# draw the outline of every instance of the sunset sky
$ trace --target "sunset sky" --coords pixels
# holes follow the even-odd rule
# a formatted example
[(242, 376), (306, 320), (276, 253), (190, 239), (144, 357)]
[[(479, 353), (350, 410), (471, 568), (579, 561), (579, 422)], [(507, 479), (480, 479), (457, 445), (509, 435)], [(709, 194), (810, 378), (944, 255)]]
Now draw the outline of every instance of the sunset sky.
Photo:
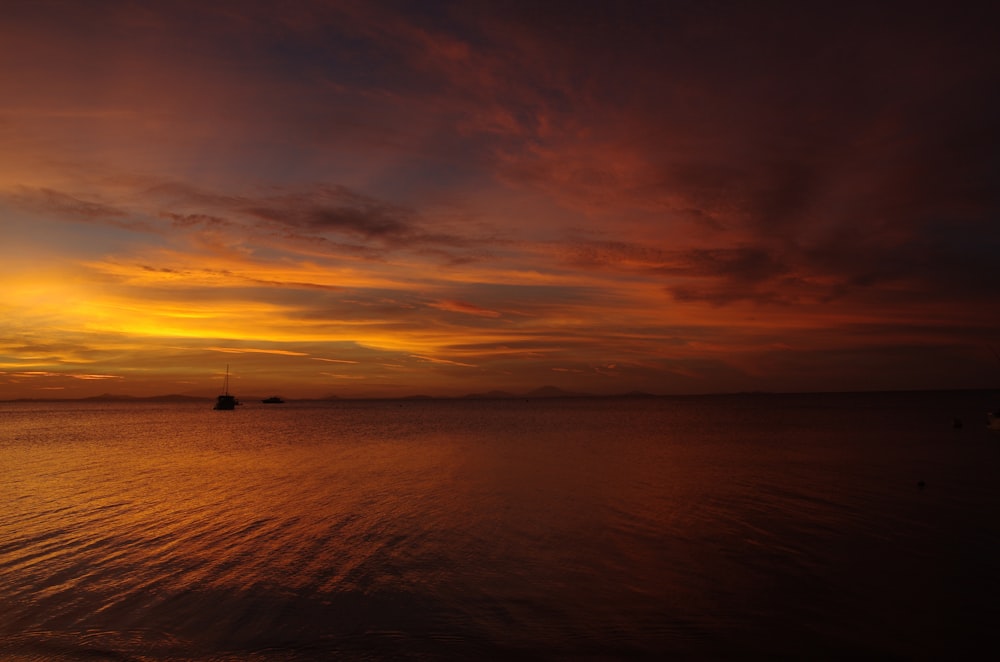
[(116, 1), (2, 2), (0, 59), (0, 398), (218, 393), (228, 363), (235, 393), (293, 397), (454, 395), (498, 389), (519, 393), (544, 385), (600, 394), (1000, 387), (1000, 62), (996, 12), (987, 3), (633, 2)]

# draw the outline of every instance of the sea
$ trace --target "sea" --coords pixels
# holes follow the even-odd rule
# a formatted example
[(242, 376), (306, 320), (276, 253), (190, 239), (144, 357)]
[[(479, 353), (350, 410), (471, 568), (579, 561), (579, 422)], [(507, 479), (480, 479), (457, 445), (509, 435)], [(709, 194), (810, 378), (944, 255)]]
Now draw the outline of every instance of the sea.
[(266, 661), (331, 660), (909, 660), (988, 659), (997, 653), (1000, 618), (1000, 434), (985, 428), (985, 413), (999, 404), (997, 392), (955, 391), (472, 400), (355, 400), (245, 404), (234, 411), (213, 411), (210, 402), (0, 402), (0, 656), (2, 660)]

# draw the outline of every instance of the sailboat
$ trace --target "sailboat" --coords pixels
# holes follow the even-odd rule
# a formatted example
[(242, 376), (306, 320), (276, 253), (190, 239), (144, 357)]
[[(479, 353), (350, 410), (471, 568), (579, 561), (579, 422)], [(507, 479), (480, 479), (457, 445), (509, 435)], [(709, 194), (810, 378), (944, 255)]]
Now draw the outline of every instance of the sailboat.
[(233, 410), (239, 403), (234, 395), (229, 394), (229, 367), (227, 364), (226, 369), (226, 374), (224, 382), (224, 393), (217, 396), (217, 401), (213, 409), (218, 410)]

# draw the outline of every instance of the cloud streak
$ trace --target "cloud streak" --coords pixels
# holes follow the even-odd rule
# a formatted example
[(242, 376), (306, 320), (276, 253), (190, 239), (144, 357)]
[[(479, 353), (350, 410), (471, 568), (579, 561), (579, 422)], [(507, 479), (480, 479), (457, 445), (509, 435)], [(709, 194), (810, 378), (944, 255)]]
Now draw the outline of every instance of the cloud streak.
[(241, 363), (247, 387), (323, 396), (341, 388), (358, 395), (523, 390), (554, 381), (575, 390), (660, 392), (992, 385), (995, 369), (986, 347), (1000, 342), (994, 290), (1000, 280), (997, 171), (1000, 64), (988, 8), (942, 13), (895, 3), (824, 7), (782, 2), (751, 8), (729, 3), (490, 3), (300, 2), (279, 12), (268, 2), (131, 4), (112, 0), (97, 11), (30, 3), (11, 8), (0, 30), (0, 69), (7, 91), (0, 105), (0, 132), (8, 157), (0, 167), (0, 213), (4, 222), (0, 338), (0, 398), (35, 388), (87, 394), (84, 375), (112, 376), (136, 391), (195, 390), (220, 352)]

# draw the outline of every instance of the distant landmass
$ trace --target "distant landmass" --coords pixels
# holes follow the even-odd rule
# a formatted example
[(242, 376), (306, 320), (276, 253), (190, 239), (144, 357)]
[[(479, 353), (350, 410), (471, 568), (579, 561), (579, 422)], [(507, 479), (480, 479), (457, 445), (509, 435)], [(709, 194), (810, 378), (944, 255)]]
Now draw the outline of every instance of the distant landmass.
[(49, 398), (29, 397), (7, 400), (11, 402), (40, 402), (63, 401), (86, 402), (203, 402), (212, 399), (208, 397), (173, 394), (149, 396), (136, 396), (106, 393), (100, 395), (77, 398)]
[(471, 393), (467, 394), (462, 398), (469, 399), (502, 399), (522, 397), (510, 392), (498, 390), (491, 390), (491, 391), (479, 393)]
[(500, 390), (493, 390), (486, 392), (468, 394), (462, 397), (469, 399), (498, 399), (521, 398), (602, 397), (659, 397), (653, 394), (638, 391), (609, 395), (596, 395), (592, 393), (566, 390), (552, 385), (546, 385), (521, 394), (517, 394)]
[(152, 401), (174, 402), (193, 401), (202, 401), (210, 399), (205, 397), (173, 394), (150, 396), (138, 396), (120, 395), (107, 393), (95, 396), (80, 398), (80, 400), (87, 401), (130, 401), (134, 400), (147, 402)]
[(523, 398), (541, 398), (564, 397), (586, 397), (592, 395), (588, 393), (570, 391), (553, 386), (543, 386), (527, 392), (519, 394), (500, 390), (493, 390), (486, 392), (481, 392), (471, 393), (461, 397), (465, 399), (500, 399)]
[(551, 385), (546, 385), (530, 391), (524, 395), (524, 397), (535, 398), (568, 397), (582, 397), (590, 395), (589, 393), (568, 391)]

